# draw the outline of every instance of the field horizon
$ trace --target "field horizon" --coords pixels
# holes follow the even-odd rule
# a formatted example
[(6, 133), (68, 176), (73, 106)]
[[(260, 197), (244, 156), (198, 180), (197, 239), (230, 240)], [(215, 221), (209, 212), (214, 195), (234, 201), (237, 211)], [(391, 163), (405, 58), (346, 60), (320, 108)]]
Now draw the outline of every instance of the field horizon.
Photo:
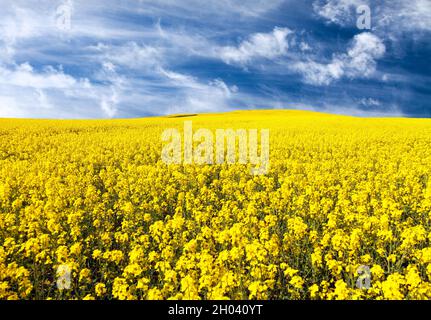
[(268, 115), (272, 113), (283, 113), (302, 114), (300, 113), (309, 114), (318, 114), (330, 116), (348, 117), (352, 118), (367, 119), (431, 119), (427, 117), (421, 117), (393, 115), (362, 115), (338, 113), (326, 111), (293, 109), (233, 109), (233, 110), (217, 112), (182, 113), (175, 113), (163, 115), (158, 115), (138, 117), (118, 118), (46, 118), (4, 117), (0, 117), (0, 121), (17, 120), (26, 120), (69, 121), (116, 121), (139, 120), (161, 118), (186, 118), (198, 116), (225, 115), (229, 115), (239, 113), (261, 113), (264, 115)]

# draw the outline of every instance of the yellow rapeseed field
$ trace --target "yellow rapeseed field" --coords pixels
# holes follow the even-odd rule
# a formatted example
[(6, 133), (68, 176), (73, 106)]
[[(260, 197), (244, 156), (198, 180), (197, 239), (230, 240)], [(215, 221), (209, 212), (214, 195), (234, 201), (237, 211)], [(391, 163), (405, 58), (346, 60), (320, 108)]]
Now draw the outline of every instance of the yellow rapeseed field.
[[(237, 112), (180, 117), (164, 117), (129, 120), (86, 120), (78, 121), (1, 119), (0, 124), (0, 299), (422, 299), (431, 298), (431, 180), (431, 120), (359, 118), (306, 112), (282, 110)], [(192, 120), (194, 128), (270, 128), (270, 167), (267, 175), (251, 175), (249, 165), (167, 165), (161, 161), (162, 142), (161, 135), (165, 128), (182, 128), (184, 120)], [(357, 287), (359, 266), (369, 267), (371, 274), (370, 289)], [(71, 268), (70, 288), (59, 288), (56, 282), (60, 268)]]

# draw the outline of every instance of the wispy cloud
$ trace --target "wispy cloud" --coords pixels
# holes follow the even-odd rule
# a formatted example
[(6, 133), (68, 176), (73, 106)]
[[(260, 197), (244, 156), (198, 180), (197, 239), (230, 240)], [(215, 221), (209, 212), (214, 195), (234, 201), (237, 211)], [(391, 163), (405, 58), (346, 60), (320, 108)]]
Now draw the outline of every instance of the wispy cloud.
[(101, 43), (101, 42), (94, 46), (88, 48), (90, 52), (90, 57), (94, 58), (97, 60), (104, 60), (112, 62), (113, 64), (132, 69), (136, 69), (151, 68), (160, 64), (163, 58), (163, 49), (157, 47), (146, 45), (140, 45), (133, 41), (118, 45), (113, 45)]
[(394, 0), (385, 2), (385, 5), (376, 8), (376, 16), (375, 18), (377, 30), (385, 32), (394, 33), (431, 32), (431, 1), (427, 0), (412, 0), (408, 1), (398, 0)]
[(286, 54), (289, 47), (287, 36), (293, 32), (287, 28), (283, 28), (275, 27), (273, 31), (269, 33), (257, 33), (253, 34), (246, 40), (242, 41), (238, 47), (228, 46), (220, 48), (219, 53), (220, 56), (223, 61), (229, 64), (235, 64), (246, 65), (256, 59), (273, 59), (278, 58)]
[(177, 97), (168, 102), (167, 111), (168, 113), (191, 112), (206, 112), (218, 110), (219, 111), (225, 111), (230, 109), (229, 102), (237, 92), (238, 88), (235, 86), (228, 86), (222, 79), (214, 79), (206, 83), (199, 82), (198, 80), (191, 76), (167, 70), (160, 69), (160, 73), (170, 82), (170, 86), (177, 88)]
[[(205, 1), (197, 0), (185, 0), (181, 1), (171, 0), (160, 0), (156, 1), (150, 0), (139, 0), (140, 5), (139, 10), (147, 14), (154, 15), (158, 15), (167, 14), (175, 17), (189, 19), (199, 19), (203, 16), (218, 17), (223, 17), (223, 18), (235, 16), (250, 17), (254, 17), (262, 15), (280, 6), (283, 2), (283, 0), (273, 0), (269, 1), (263, 0), (244, 0), (240, 1), (232, 0)], [(197, 11), (200, 15), (196, 15)]]

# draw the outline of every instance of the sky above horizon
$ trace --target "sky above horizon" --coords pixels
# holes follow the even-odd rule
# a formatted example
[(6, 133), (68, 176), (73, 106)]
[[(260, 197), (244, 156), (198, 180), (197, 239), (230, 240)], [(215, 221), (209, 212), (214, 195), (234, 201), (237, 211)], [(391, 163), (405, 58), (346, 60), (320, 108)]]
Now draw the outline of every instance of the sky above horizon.
[[(181, 113), (219, 112), (242, 109), (299, 109), (365, 116), (398, 116), (431, 117), (431, 0), (295, 0), (181, 0), (112, 0), (38, 0), (0, 1), (0, 117), (51, 118), (126, 118)], [(357, 22), (364, 14), (356, 9), (369, 5), (371, 16), (371, 29), (359, 29)]]

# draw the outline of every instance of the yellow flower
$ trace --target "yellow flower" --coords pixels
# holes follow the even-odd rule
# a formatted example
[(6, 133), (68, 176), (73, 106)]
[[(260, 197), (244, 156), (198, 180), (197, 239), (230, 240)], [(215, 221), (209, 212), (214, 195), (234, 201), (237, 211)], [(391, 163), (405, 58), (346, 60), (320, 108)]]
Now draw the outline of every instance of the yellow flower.
[(299, 276), (293, 276), (289, 283), (291, 285), (296, 289), (302, 289), (303, 287), (304, 282), (302, 278)]
[(317, 267), (321, 267), (322, 265), (322, 252), (320, 248), (318, 247), (316, 248), (315, 248), (313, 253), (311, 255), (311, 262), (313, 266)]
[(85, 268), (81, 270), (79, 276), (79, 282), (87, 282), (91, 281), (91, 270), (87, 268)]
[(407, 268), (407, 273), (405, 277), (406, 283), (408, 286), (409, 290), (412, 290), (416, 288), (421, 284), (422, 280), (419, 274), (416, 266), (410, 265)]
[(310, 297), (313, 298), (317, 298), (319, 290), (319, 286), (317, 284), (313, 284), (313, 285), (309, 287)]
[(98, 258), (102, 257), (102, 251), (98, 249), (97, 249), (93, 251), (92, 256), (94, 259), (100, 259)]
[(124, 272), (125, 275), (130, 275), (134, 277), (135, 277), (139, 276), (142, 272), (142, 269), (138, 264), (134, 263), (135, 264), (131, 264), (125, 267)]
[(335, 284), (334, 297), (338, 300), (345, 300), (350, 298), (350, 292), (348, 287), (346, 283), (342, 280), (338, 280)]
[(161, 300), (163, 299), (163, 295), (161, 293), (159, 289), (155, 288), (152, 288), (148, 290), (147, 299), (150, 300)]
[(72, 254), (77, 256), (81, 254), (82, 250), (82, 244), (80, 243), (74, 243), (70, 248), (70, 254)]
[(183, 294), (184, 299), (189, 300), (199, 300), (200, 298), (198, 294), (198, 290), (196, 286), (195, 282), (191, 276), (188, 275), (181, 279), (181, 291)]
[(380, 265), (375, 265), (377, 264), (373, 265), (371, 269), (370, 268), (371, 276), (374, 279), (381, 279), (384, 275), (384, 271)]
[(405, 283), (405, 280), (403, 276), (397, 273), (395, 273), (388, 276), (387, 280), (382, 282), (382, 287), (383, 295), (385, 299), (394, 300), (400, 300), (404, 298), (403, 287)]
[(97, 297), (101, 297), (105, 295), (106, 293), (106, 287), (104, 283), (97, 283), (95, 287), (95, 292)]
[(249, 294), (249, 299), (264, 299), (266, 298), (266, 294), (265, 293), (268, 288), (267, 286), (259, 281), (254, 281), (248, 286)]
[(123, 260), (124, 256), (121, 250), (112, 250), (112, 251), (108, 251), (104, 253), (103, 254), (103, 258), (107, 260), (116, 264), (118, 264)]
[(129, 287), (125, 279), (123, 278), (115, 278), (113, 284), (112, 293), (113, 297), (118, 299), (121, 300), (128, 300), (133, 299), (133, 297), (129, 292)]

